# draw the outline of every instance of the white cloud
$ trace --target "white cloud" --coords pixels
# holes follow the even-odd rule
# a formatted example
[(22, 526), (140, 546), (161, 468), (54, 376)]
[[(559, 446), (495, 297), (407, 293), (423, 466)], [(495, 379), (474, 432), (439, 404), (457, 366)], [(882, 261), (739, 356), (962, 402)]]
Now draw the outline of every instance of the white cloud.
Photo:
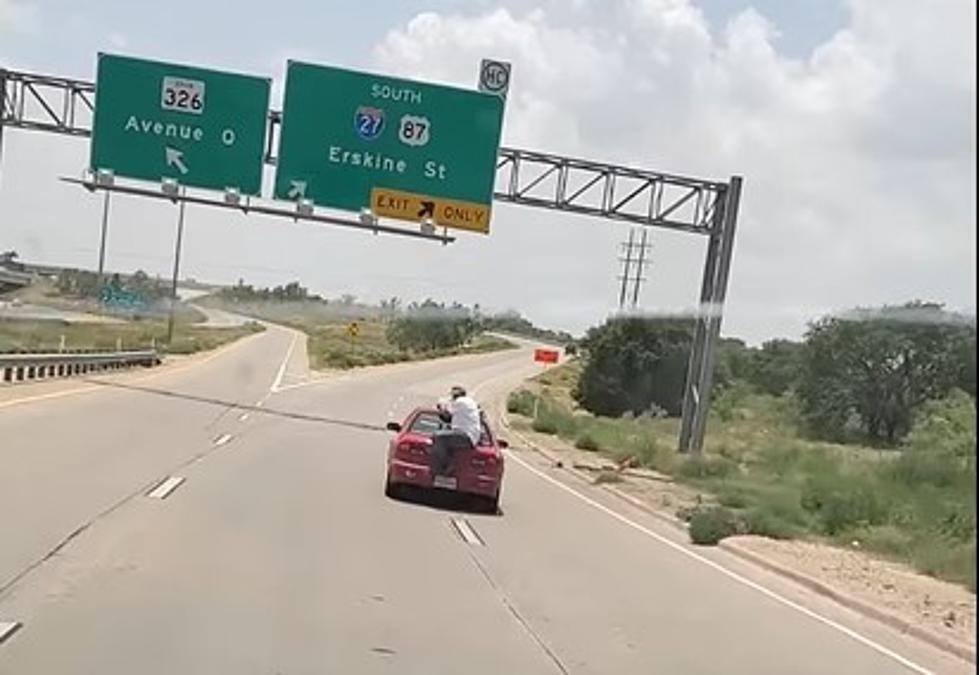
[(24, 32), (32, 30), (36, 27), (37, 8), (34, 4), (25, 0), (0, 0), (0, 35), (6, 32)]
[[(740, 13), (715, 35), (696, 6), (685, 0), (628, 0), (622, 3), (601, 2), (602, 21), (574, 21), (574, 15), (537, 9), (522, 13), (501, 9), (474, 16), (424, 13), (389, 35), (375, 50), (376, 63), (385, 70), (471, 86), (480, 57), (494, 56), (514, 62), (505, 142), (710, 177), (743, 174), (746, 181), (726, 330), (753, 336), (800, 332), (805, 318), (828, 309), (925, 297), (964, 307), (975, 307), (975, 5), (967, 0), (903, 0), (885, 3), (851, 0), (849, 23), (804, 59), (782, 57), (776, 48), (779, 28), (752, 8)], [(646, 290), (649, 308), (690, 302), (696, 289), (678, 291), (662, 276)], [(609, 259), (591, 261), (610, 274)], [(664, 245), (658, 249), (659, 262), (673, 251)], [(701, 261), (687, 251), (686, 263), (696, 267)]]

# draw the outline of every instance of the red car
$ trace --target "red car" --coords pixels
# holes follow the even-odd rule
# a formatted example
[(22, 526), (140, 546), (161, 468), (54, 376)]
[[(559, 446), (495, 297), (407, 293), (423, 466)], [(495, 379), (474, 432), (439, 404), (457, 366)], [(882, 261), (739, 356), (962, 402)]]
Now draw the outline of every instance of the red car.
[(385, 495), (394, 498), (398, 497), (405, 486), (447, 490), (478, 498), (487, 511), (494, 513), (498, 510), (504, 467), (503, 449), (509, 446), (506, 441), (496, 438), (484, 420), (482, 437), (477, 447), (471, 450), (454, 454), (448, 476), (433, 477), (430, 468), (430, 454), (433, 432), (447, 427), (435, 408), (418, 408), (409, 414), (402, 423), (389, 422), (386, 428), (397, 433), (389, 443)]

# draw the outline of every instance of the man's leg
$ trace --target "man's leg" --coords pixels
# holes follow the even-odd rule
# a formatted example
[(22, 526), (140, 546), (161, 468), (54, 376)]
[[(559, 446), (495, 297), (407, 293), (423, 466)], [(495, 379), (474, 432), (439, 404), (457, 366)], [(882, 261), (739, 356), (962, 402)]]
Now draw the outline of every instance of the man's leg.
[(449, 451), (448, 447), (451, 431), (447, 430), (441, 430), (435, 432), (432, 437), (432, 445), (430, 461), (430, 468), (433, 476), (440, 475), (444, 475), (448, 467)]
[(459, 430), (451, 430), (450, 434), (444, 439), (447, 447), (446, 460), (446, 471), (447, 473), (456, 453), (463, 451), (471, 450), (473, 446), (471, 441), (467, 434)]
[(433, 433), (433, 441), (431, 461), (431, 468), (434, 475), (448, 475), (452, 459), (457, 451), (472, 449), (472, 442), (464, 432), (457, 430), (444, 430)]

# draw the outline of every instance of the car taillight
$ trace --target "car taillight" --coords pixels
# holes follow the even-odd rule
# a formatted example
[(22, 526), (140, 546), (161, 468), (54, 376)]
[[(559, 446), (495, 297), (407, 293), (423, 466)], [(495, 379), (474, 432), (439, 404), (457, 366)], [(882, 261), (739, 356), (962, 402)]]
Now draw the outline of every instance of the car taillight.
[(495, 454), (483, 453), (479, 453), (472, 458), (471, 463), (474, 468), (481, 469), (487, 469), (491, 470), (495, 469), (498, 463), (498, 459)]
[(424, 444), (411, 441), (401, 441), (396, 447), (396, 454), (400, 459), (411, 460), (415, 460), (421, 458), (426, 458), (428, 454), (428, 444)]

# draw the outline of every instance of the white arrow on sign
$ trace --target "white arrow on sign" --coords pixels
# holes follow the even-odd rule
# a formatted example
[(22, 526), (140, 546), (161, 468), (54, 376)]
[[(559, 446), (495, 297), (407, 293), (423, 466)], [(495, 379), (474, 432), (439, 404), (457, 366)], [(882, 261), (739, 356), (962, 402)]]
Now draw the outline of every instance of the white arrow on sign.
[(186, 175), (188, 172), (188, 168), (183, 160), (183, 152), (170, 147), (165, 147), (165, 160), (167, 165), (176, 168), (182, 175)]
[(290, 180), (290, 188), (287, 193), (287, 197), (290, 199), (297, 199), (304, 198), (307, 185), (306, 181)]

